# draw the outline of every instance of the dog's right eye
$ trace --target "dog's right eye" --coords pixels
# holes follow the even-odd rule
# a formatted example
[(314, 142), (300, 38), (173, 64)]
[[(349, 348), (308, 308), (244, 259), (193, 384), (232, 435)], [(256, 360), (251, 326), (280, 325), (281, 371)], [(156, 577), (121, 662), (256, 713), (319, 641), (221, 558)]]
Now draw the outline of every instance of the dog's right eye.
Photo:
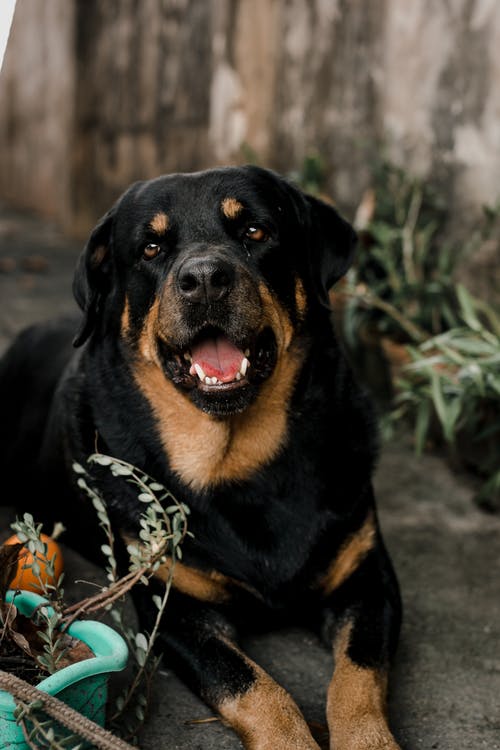
[(158, 256), (161, 251), (161, 246), (157, 244), (153, 243), (148, 243), (143, 249), (143, 259), (148, 261), (154, 259)]

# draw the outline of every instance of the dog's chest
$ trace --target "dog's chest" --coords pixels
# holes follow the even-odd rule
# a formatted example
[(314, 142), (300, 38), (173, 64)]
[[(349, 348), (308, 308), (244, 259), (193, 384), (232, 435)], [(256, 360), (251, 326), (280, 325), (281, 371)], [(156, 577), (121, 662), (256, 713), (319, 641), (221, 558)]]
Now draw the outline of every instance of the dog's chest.
[(237, 486), (211, 494), (200, 513), (194, 507), (189, 521), (194, 535), (192, 550), (205, 567), (216, 570), (252, 588), (265, 599), (276, 603), (287, 598), (288, 591), (307, 584), (308, 571), (325, 522), (325, 516), (317, 510), (311, 497), (300, 496), (298, 488), (291, 487), (292, 482), (284, 478), (278, 489), (276, 480), (266, 487), (265, 482), (253, 485)]

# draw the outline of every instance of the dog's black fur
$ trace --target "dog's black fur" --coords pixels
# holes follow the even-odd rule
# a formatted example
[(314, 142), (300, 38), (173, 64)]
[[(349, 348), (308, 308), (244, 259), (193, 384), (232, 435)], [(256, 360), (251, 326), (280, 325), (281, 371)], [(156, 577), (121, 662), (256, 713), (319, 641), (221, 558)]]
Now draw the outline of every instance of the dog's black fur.
[[(398, 637), (400, 614), (398, 586), (378, 529), (371, 483), (375, 454), (375, 433), (371, 406), (353, 378), (331, 329), (327, 292), (349, 267), (355, 243), (354, 232), (332, 207), (301, 192), (273, 173), (252, 166), (165, 177), (133, 185), (97, 225), (80, 259), (73, 288), (84, 317), (76, 334), (73, 321), (33, 327), (18, 336), (0, 367), (2, 477), (13, 477), (19, 507), (66, 522), (69, 542), (87, 554), (100, 544), (90, 503), (77, 488), (72, 462), (84, 463), (96, 449), (136, 465), (169, 488), (191, 511), (188, 525), (194, 537), (185, 539), (181, 575), (176, 579), (161, 643), (182, 677), (238, 731), (247, 748), (317, 748), (292, 699), (236, 647), (235, 626), (308, 620), (334, 648), (336, 668), (327, 700), (332, 748), (397, 748), (384, 718), (386, 670)], [(183, 355), (217, 339), (231, 359), (248, 349), (249, 369), (237, 382), (222, 368), (224, 383), (203, 384)], [(134, 535), (142, 508), (131, 485), (93, 468), (94, 479), (106, 499), (117, 535)], [(145, 627), (151, 622), (150, 590), (136, 593)]]

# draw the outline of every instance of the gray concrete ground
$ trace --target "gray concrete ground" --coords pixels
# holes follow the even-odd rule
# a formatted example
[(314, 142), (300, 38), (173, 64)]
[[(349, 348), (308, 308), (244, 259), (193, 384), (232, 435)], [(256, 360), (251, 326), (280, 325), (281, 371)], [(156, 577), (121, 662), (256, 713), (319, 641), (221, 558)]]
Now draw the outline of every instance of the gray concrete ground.
[[(438, 457), (429, 456), (416, 460), (407, 437), (384, 448), (376, 478), (381, 524), (401, 582), (405, 611), (401, 643), (392, 675), (390, 709), (394, 730), (404, 750), (500, 750), (500, 518), (479, 512), (472, 503), (473, 489), (468, 478), (454, 475)], [(6, 210), (0, 214), (0, 352), (22, 325), (75, 309), (70, 292), (71, 276), (78, 248), (45, 223)], [(211, 712), (178, 681), (169, 670), (160, 670), (154, 685), (151, 712), (142, 737), (142, 750), (229, 750), (241, 747), (237, 738), (217, 721), (199, 722), (211, 717)], [(324, 724), (324, 697), (332, 660), (311, 635), (296, 629), (257, 637), (245, 644), (247, 651), (292, 692), (309, 721)], [(100, 572), (68, 549), (66, 556), (67, 580), (102, 580)], [(11, 513), (4, 509), (0, 515), (0, 529), (6, 534)], [(71, 583), (69, 594), (75, 600), (88, 585)], [(32, 256), (45, 257), (49, 265), (43, 270), (44, 262)]]

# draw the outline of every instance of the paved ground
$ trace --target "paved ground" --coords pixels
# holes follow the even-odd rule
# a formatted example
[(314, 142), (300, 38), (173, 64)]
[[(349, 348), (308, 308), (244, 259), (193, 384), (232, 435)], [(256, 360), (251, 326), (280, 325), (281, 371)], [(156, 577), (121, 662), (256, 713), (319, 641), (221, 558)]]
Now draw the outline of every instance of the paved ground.
[[(405, 617), (400, 649), (392, 676), (391, 707), (392, 723), (404, 750), (500, 750), (500, 518), (481, 514), (472, 503), (472, 489), (466, 476), (454, 476), (439, 458), (427, 456), (420, 460), (414, 458), (409, 440), (405, 438), (384, 449), (376, 479), (382, 526), (401, 581), (405, 607)], [(78, 246), (63, 240), (53, 228), (9, 211), (0, 216), (0, 272), (0, 324), (0, 351), (23, 324), (74, 309), (69, 289)], [(169, 671), (161, 671), (154, 686), (152, 711), (140, 743), (143, 750), (227, 750), (242, 747), (233, 734), (218, 722), (191, 723), (211, 716), (210, 711), (189, 693)], [(323, 699), (331, 668), (330, 657), (308, 633), (294, 630), (261, 637), (246, 644), (250, 654), (261, 662), (295, 697), (309, 721), (324, 723)], [(98, 579), (100, 572), (68, 550), (66, 568), (69, 581)], [(0, 529), (6, 530), (10, 513), (4, 510), (0, 516)], [(72, 584), (71, 595), (77, 597), (83, 584)], [(42, 259), (46, 258), (49, 265), (44, 271)]]

